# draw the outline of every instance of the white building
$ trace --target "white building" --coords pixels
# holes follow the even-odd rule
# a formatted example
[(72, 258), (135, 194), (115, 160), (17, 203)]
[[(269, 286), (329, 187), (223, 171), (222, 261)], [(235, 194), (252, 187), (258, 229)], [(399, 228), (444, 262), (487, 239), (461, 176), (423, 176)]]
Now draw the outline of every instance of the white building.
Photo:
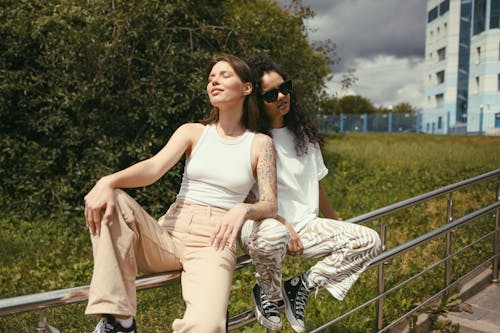
[(426, 72), (424, 93), (426, 98), (422, 115), (422, 132), (440, 134), (461, 133), (500, 134), (500, 0), (427, 0), (427, 19), (425, 56)]

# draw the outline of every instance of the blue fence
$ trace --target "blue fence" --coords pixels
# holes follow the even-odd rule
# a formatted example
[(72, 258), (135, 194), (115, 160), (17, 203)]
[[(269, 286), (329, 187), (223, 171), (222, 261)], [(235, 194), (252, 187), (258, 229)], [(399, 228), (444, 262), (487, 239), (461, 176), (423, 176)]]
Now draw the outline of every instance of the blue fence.
[(421, 130), (421, 117), (419, 113), (396, 113), (374, 114), (344, 114), (342, 113), (338, 115), (317, 114), (316, 119), (321, 133), (341, 133), (345, 132), (374, 133), (419, 133)]

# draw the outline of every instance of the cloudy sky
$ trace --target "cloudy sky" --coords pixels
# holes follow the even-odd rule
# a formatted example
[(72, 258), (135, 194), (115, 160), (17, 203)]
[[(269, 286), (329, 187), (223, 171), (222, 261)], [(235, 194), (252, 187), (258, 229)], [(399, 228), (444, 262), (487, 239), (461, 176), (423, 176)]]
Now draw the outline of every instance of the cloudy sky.
[(391, 106), (405, 101), (419, 108), (423, 103), (423, 65), (425, 46), (426, 0), (303, 0), (304, 4), (310, 5), (316, 13), (314, 17), (307, 21), (307, 26), (313, 30), (310, 34), (310, 39), (315, 40), (331, 39), (337, 46), (337, 53), (341, 58), (341, 63), (334, 68), (335, 77), (328, 85), (330, 92), (342, 95), (338, 82), (343, 72), (353, 67), (359, 80), (348, 93), (358, 94), (369, 99), (376, 105)]

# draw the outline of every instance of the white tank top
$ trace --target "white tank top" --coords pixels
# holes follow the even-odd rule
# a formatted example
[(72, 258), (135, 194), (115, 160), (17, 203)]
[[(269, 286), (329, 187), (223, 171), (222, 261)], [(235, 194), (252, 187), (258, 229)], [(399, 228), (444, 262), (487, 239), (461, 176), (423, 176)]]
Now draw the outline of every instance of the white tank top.
[(248, 130), (237, 139), (233, 140), (225, 140), (218, 135), (215, 124), (205, 125), (202, 135), (186, 161), (182, 182), (177, 198), (211, 206), (229, 209), (235, 205), (244, 201), (255, 182), (252, 170), (251, 155), (252, 145), (255, 134)]

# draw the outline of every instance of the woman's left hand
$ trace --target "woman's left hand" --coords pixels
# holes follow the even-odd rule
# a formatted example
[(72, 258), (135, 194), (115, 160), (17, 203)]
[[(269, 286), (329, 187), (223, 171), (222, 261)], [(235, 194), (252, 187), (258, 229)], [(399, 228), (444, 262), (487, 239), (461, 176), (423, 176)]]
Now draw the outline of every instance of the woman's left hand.
[(288, 228), (288, 229), (290, 236), (290, 241), (288, 245), (288, 253), (295, 256), (302, 255), (304, 250), (304, 247), (299, 235), (298, 234), (292, 227)]
[(220, 220), (218, 221), (214, 231), (210, 239), (210, 246), (214, 247), (216, 250), (220, 251), (224, 249), (227, 244), (231, 248), (232, 248), (236, 240), (239, 231), (242, 225), (245, 220), (248, 208), (243, 205), (237, 205), (232, 208), (222, 216)]
[(302, 255), (304, 250), (304, 247), (299, 235), (298, 234), (295, 230), (288, 222), (285, 218), (279, 215), (278, 214), (275, 218), (282, 224), (286, 227), (288, 231), (290, 236), (290, 240), (288, 245), (288, 249), (287, 253), (293, 255)]

